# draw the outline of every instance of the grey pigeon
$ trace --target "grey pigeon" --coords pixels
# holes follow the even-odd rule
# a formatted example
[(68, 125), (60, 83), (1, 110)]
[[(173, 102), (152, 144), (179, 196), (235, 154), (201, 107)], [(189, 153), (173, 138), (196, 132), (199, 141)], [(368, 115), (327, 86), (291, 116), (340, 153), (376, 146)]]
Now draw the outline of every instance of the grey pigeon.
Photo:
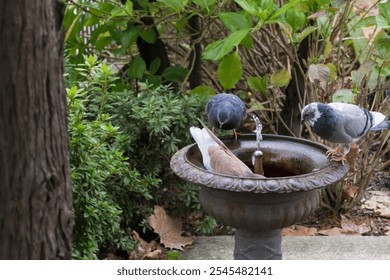
[(339, 146), (335, 149), (329, 150), (326, 154), (334, 161), (341, 161), (344, 165), (345, 155), (350, 151), (350, 144), (354, 143), (360, 139), (370, 131), (375, 131), (390, 128), (390, 121), (385, 120), (386, 117), (380, 112), (369, 111), (356, 105), (344, 103), (331, 103), (327, 104), (316, 102), (308, 104), (304, 107), (301, 113), (302, 122), (306, 122), (318, 136), (328, 141), (339, 144)]
[(246, 109), (244, 102), (237, 96), (233, 94), (221, 93), (212, 97), (208, 102), (205, 108), (205, 116), (207, 120), (213, 127), (225, 130), (233, 130), (236, 137), (236, 129), (240, 127), (243, 123), (247, 116)]
[(202, 159), (205, 169), (213, 172), (232, 176), (247, 177), (255, 177), (264, 178), (264, 176), (253, 173), (250, 168), (232, 153), (221, 140), (216, 137), (206, 126), (202, 129), (195, 127), (191, 127), (190, 130), (192, 136), (196, 142), (200, 151), (202, 155)]

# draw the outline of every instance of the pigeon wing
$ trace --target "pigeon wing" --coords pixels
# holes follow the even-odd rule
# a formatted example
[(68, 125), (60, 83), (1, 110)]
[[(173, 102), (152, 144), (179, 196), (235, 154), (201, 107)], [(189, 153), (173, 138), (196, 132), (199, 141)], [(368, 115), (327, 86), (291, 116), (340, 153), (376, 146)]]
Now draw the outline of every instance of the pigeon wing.
[(232, 153), (227, 152), (223, 147), (210, 146), (209, 148), (210, 162), (213, 172), (224, 174), (232, 176), (239, 176), (241, 177), (252, 176), (254, 175), (247, 165), (246, 165)]
[(192, 136), (196, 142), (200, 151), (202, 155), (202, 159), (204, 167), (208, 170), (212, 170), (211, 163), (210, 165), (209, 147), (212, 146), (218, 146), (218, 145), (210, 136), (206, 131), (201, 129), (197, 127), (190, 127), (190, 132)]
[(372, 113), (358, 106), (352, 104), (342, 103), (329, 103), (328, 105), (332, 107), (336, 112), (339, 116), (338, 120), (341, 122), (340, 126), (345, 133), (355, 141), (359, 139), (367, 133), (373, 127), (374, 121), (374, 117)]
[(224, 143), (218, 138), (205, 126), (201, 129), (196, 127), (191, 127), (190, 131), (198, 146), (200, 151), (201, 151), (203, 164), (207, 170), (222, 174), (233, 176), (252, 177), (260, 177), (265, 178), (262, 175), (254, 174), (248, 166), (244, 163), (228, 149)]

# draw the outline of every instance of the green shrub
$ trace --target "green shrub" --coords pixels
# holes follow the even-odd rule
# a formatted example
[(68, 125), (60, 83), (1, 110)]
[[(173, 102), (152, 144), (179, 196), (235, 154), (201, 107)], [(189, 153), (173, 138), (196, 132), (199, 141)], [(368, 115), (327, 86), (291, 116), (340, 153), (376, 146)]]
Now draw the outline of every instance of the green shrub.
[(73, 240), (74, 247), (73, 258), (95, 258), (99, 248), (103, 246), (114, 246), (120, 249), (131, 250), (133, 243), (130, 238), (130, 229), (122, 226), (122, 219), (130, 219), (142, 209), (142, 204), (136, 200), (150, 200), (152, 197), (150, 193), (151, 188), (159, 183), (157, 179), (141, 175), (138, 171), (129, 169), (127, 160), (119, 144), (124, 138), (123, 133), (119, 131), (119, 128), (112, 125), (108, 115), (98, 115), (94, 119), (88, 110), (88, 94), (86, 90), (74, 87), (68, 90), (69, 121), (70, 143), (71, 171), (73, 187), (73, 202), (76, 218), (76, 225), (74, 229)]
[(191, 142), (188, 126), (197, 125), (197, 119), (203, 114), (204, 100), (195, 97), (175, 93), (167, 86), (160, 86), (153, 89), (144, 83), (139, 92), (128, 91), (112, 67), (92, 56), (84, 56), (85, 62), (75, 66), (66, 64), (66, 76), (68, 101), (71, 165), (74, 206), (76, 217), (73, 240), (73, 258), (94, 258), (99, 249), (106, 247), (112, 247), (127, 251), (131, 250), (134, 244), (130, 236), (131, 230), (142, 225), (146, 216), (150, 214), (153, 205), (157, 204), (162, 205), (177, 216), (186, 216), (192, 211), (200, 211), (197, 186), (193, 186), (174, 179), (169, 164), (171, 156), (181, 147)]

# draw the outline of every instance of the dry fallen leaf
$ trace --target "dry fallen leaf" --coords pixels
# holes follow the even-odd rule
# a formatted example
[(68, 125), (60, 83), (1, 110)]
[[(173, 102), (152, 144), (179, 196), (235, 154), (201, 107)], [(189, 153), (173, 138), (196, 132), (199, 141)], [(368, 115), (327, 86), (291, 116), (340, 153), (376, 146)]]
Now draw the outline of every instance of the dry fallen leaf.
[(343, 200), (345, 201), (349, 201), (349, 202), (353, 200), (357, 194), (359, 189), (357, 186), (353, 185), (353, 183), (351, 182), (347, 182), (347, 184), (343, 186), (343, 194), (342, 192)]
[(318, 234), (323, 235), (330, 236), (345, 235), (345, 231), (343, 229), (335, 227), (334, 227), (330, 229), (322, 230), (318, 231)]
[(345, 235), (360, 235), (367, 232), (371, 231), (371, 227), (364, 223), (360, 225), (358, 225), (343, 215), (341, 215), (341, 228), (336, 227), (330, 228), (332, 229), (322, 230), (318, 231), (319, 234), (324, 235), (330, 236)]
[(137, 241), (137, 245), (135, 249), (131, 252), (130, 251), (129, 259), (137, 260), (148, 259), (160, 259), (162, 258), (162, 254), (161, 245), (160, 245), (154, 240), (153, 240), (149, 243), (142, 239), (136, 231), (132, 231), (132, 235), (135, 241)]
[(193, 241), (193, 237), (188, 237), (182, 236), (182, 223), (180, 218), (173, 219), (167, 215), (164, 209), (159, 206), (155, 206), (153, 214), (146, 219), (149, 224), (160, 237), (160, 242), (167, 248), (182, 250), (186, 245), (191, 245)]
[(369, 194), (371, 194), (371, 197), (362, 204), (362, 208), (374, 211), (375, 214), (381, 217), (388, 218), (390, 218), (390, 194), (389, 192), (379, 191), (370, 191)]
[(371, 229), (368, 225), (364, 224), (358, 225), (352, 221), (348, 219), (343, 215), (341, 215), (341, 225), (342, 229), (346, 231), (348, 233), (353, 233), (362, 234), (370, 231)]
[(298, 225), (294, 225), (286, 228), (283, 228), (282, 233), (283, 236), (315, 236), (317, 233), (317, 229), (315, 228), (310, 228)]

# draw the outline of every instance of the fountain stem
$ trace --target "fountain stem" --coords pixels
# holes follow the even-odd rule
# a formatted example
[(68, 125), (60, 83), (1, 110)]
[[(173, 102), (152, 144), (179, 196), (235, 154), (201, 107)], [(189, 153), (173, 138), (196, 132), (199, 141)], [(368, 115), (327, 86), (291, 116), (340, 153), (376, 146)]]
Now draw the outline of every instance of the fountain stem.
[(254, 231), (242, 229), (236, 229), (235, 235), (234, 260), (281, 260), (282, 258), (281, 244), (282, 240), (281, 229), (275, 229), (264, 231)]
[(254, 161), (254, 173), (257, 174), (264, 175), (263, 162), (263, 154), (260, 150), (256, 150), (253, 155)]

